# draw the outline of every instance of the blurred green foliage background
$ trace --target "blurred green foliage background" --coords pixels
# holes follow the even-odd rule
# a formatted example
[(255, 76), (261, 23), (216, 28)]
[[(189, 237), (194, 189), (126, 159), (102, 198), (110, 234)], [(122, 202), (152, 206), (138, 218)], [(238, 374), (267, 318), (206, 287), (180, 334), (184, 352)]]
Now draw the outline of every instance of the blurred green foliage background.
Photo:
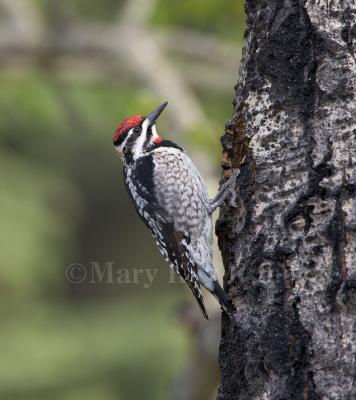
[[(113, 47), (102, 52), (98, 44), (93, 51), (87, 43), (80, 49), (76, 28), (108, 30), (114, 44), (117, 25), (124, 8), (140, 5), (140, 1), (95, 0), (19, 0), (11, 2), (0, 1), (0, 26), (9, 33), (0, 36), (0, 180), (1, 327), (0, 340), (0, 399), (12, 399), (77, 399), (166, 399), (172, 396), (172, 382), (189, 360), (192, 350), (189, 334), (177, 316), (177, 306), (185, 300), (194, 301), (183, 284), (169, 284), (169, 272), (150, 236), (136, 215), (123, 186), (120, 161), (114, 156), (111, 140), (116, 125), (126, 116), (147, 113), (162, 101), (162, 94), (155, 91), (148, 79), (131, 72), (130, 66), (122, 67), (128, 54), (119, 50), (112, 66)], [(218, 176), (220, 151), (219, 140), (225, 122), (229, 119), (244, 27), (243, 1), (223, 0), (151, 1), (151, 9), (145, 20), (145, 29), (161, 38), (179, 32), (180, 37), (193, 36), (179, 48), (169, 48), (170, 38), (165, 40), (164, 57), (189, 88), (189, 95), (199, 107), (204, 119), (176, 129), (172, 115), (161, 118), (160, 128), (173, 134), (193, 153), (203, 151)], [(66, 279), (65, 270), (73, 263), (80, 263), (88, 272), (93, 261), (104, 267), (106, 262), (115, 261), (115, 268), (158, 268), (152, 287), (145, 289), (142, 284), (90, 283), (73, 284)], [(200, 41), (225, 50), (227, 61), (208, 49), (206, 57), (193, 46)]]

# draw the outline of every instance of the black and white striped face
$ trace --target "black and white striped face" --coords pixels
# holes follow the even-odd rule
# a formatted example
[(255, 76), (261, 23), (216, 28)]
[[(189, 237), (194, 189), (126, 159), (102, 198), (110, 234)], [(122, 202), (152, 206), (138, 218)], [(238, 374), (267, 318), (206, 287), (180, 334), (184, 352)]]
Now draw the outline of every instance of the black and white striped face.
[(164, 103), (154, 111), (145, 117), (137, 116), (130, 117), (124, 120), (118, 127), (115, 132), (113, 139), (115, 150), (124, 162), (130, 162), (136, 160), (149, 151), (149, 149), (162, 140), (157, 133), (155, 122), (167, 104), (168, 103)]

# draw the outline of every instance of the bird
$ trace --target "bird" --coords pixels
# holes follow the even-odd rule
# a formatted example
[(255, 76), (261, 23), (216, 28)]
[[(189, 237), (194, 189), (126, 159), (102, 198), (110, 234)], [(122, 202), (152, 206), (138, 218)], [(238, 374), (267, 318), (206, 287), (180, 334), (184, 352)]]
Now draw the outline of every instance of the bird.
[(201, 289), (206, 288), (217, 300), (224, 311), (231, 316), (236, 308), (229, 302), (225, 293), (218, 281), (213, 262), (213, 236), (212, 213), (226, 200), (230, 193), (234, 193), (236, 175), (232, 175), (220, 188), (216, 196), (210, 200), (202, 176), (186, 152), (177, 144), (158, 135), (156, 125), (157, 120), (169, 102), (165, 102), (146, 116), (137, 115), (126, 118), (117, 127), (113, 136), (114, 150), (122, 161), (125, 186), (139, 216), (151, 232), (163, 257), (176, 274), (183, 278), (195, 297), (204, 317), (209, 320)]

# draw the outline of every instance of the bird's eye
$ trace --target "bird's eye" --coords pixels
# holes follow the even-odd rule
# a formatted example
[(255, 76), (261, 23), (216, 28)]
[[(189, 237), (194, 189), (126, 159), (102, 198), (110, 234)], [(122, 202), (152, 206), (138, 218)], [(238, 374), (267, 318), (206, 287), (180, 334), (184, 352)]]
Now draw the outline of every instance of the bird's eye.
[(135, 127), (134, 129), (134, 133), (139, 134), (137, 133), (141, 133), (141, 127), (137, 126), (139, 127)]

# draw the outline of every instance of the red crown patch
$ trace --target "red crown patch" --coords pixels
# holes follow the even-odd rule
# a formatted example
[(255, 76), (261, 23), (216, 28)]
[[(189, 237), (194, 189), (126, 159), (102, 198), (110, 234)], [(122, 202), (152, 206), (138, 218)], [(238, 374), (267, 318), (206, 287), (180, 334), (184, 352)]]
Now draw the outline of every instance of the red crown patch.
[(114, 134), (113, 139), (114, 142), (125, 132), (136, 126), (140, 125), (142, 121), (144, 118), (141, 116), (132, 116), (123, 120), (116, 130)]

